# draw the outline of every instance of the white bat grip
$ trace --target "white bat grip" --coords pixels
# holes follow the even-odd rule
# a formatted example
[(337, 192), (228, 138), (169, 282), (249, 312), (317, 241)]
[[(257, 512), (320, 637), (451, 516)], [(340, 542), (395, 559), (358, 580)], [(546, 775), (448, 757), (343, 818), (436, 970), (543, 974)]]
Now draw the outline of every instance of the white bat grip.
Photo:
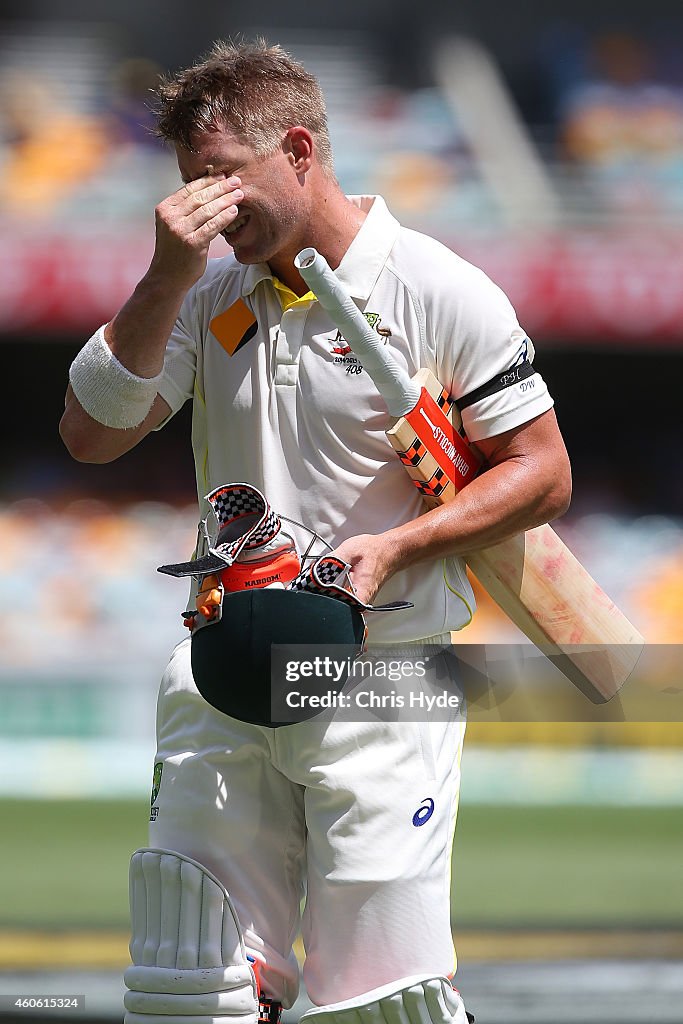
[(395, 417), (405, 416), (417, 405), (421, 390), (387, 350), (332, 270), (324, 257), (313, 248), (306, 248), (295, 257), (294, 265), (353, 351), (358, 357), (384, 399), (390, 414)]

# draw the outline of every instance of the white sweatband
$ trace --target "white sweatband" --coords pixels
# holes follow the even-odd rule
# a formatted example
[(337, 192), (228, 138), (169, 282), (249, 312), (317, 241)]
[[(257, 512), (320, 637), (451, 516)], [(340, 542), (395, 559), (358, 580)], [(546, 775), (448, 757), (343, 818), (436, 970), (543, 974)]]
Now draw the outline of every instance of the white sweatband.
[(109, 347), (104, 337), (105, 325), (99, 328), (77, 355), (70, 367), (69, 378), (74, 395), (89, 416), (107, 427), (122, 429), (136, 427), (144, 420), (151, 408), (164, 372), (150, 378), (136, 376), (118, 360)]

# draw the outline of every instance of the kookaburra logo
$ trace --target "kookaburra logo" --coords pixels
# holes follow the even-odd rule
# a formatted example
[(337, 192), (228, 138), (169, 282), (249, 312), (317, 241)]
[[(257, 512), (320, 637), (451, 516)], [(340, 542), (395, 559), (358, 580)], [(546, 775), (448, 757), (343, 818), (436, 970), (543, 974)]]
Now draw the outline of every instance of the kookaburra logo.
[[(341, 332), (337, 330), (333, 343), (332, 351), (334, 358), (334, 363), (345, 365), (347, 373), (362, 373), (362, 365), (344, 338)], [(385, 343), (392, 333), (390, 329), (381, 327), (381, 315), (371, 312), (365, 312), (364, 315), (370, 326), (383, 338)]]

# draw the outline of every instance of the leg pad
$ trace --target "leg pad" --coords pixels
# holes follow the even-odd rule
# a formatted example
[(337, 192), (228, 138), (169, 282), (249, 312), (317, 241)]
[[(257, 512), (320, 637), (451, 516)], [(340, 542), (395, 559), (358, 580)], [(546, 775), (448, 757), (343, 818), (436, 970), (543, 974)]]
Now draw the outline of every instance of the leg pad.
[(221, 882), (201, 864), (173, 851), (149, 848), (137, 851), (130, 861), (130, 896), (132, 927), (130, 950), (133, 965), (125, 971), (124, 980), (129, 991), (125, 994), (126, 1024), (258, 1024), (259, 1008), (256, 976), (246, 956), (241, 928), (229, 896)]
[(394, 982), (345, 1001), (314, 1008), (303, 1015), (300, 1024), (468, 1024), (468, 1019), (462, 999), (448, 979), (442, 976), (417, 975)]

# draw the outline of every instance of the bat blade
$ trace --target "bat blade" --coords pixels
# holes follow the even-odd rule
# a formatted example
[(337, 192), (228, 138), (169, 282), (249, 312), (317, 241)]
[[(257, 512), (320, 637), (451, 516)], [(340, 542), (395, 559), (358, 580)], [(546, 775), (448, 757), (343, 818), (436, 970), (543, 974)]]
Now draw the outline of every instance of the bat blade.
[(497, 545), (466, 555), (466, 562), (485, 589), (521, 631), (594, 703), (604, 703), (615, 695), (634, 669), (644, 645), (644, 639), (549, 525), (543, 525)]

